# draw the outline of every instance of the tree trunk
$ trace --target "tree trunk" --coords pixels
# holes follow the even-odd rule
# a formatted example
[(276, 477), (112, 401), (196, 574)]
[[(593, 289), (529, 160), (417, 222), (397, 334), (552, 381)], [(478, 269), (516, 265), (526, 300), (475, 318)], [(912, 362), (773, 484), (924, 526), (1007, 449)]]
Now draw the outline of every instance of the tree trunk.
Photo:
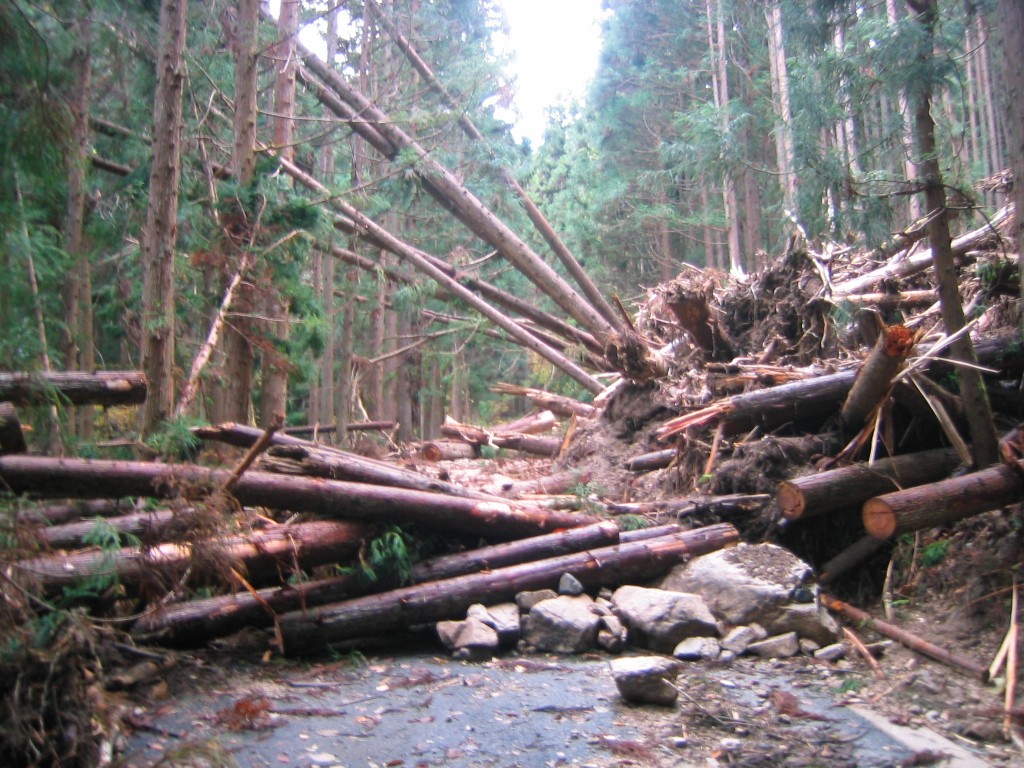
[(867, 358), (861, 367), (840, 411), (840, 421), (846, 429), (856, 432), (863, 428), (871, 414), (887, 395), (892, 385), (892, 380), (912, 350), (915, 338), (911, 331), (901, 325), (884, 327)]
[(865, 531), (876, 538), (885, 539), (901, 534), (949, 524), (973, 515), (1019, 502), (1024, 488), (1024, 467), (1000, 464), (970, 474), (875, 497), (864, 503), (862, 511)]
[(784, 211), (798, 220), (797, 199), (797, 180), (794, 155), (788, 72), (782, 16), (781, 1), (773, 0), (765, 11), (768, 28), (769, 59), (773, 98), (773, 103), (776, 119), (774, 134), (777, 166), (779, 171)]
[(141, 416), (140, 433), (149, 434), (171, 413), (173, 401), (175, 306), (174, 256), (177, 239), (177, 219), (180, 176), (180, 143), (182, 127), (182, 95), (184, 79), (183, 55), (187, 28), (187, 0), (162, 0), (160, 10), (159, 44), (157, 62), (157, 81), (154, 111), (154, 135), (147, 216), (142, 245), (143, 286), (142, 291), (142, 366), (149, 390)]
[[(1024, 58), (1018, 53), (1024, 49), (1024, 6), (1017, 0), (999, 0), (998, 7), (1004, 59), (1005, 82), (1003, 87), (1004, 120), (1007, 130), (1010, 169), (1015, 177), (1012, 196), (1017, 214), (1013, 231), (1020, 273), (1021, 304), (1024, 305), (1024, 243)], [(1021, 314), (1021, 326), (1024, 330), (1024, 313)]]
[(99, 577), (116, 577), (118, 582), (132, 591), (161, 580), (166, 584), (176, 584), (188, 575), (192, 584), (217, 580), (217, 566), (230, 566), (242, 572), (250, 583), (258, 584), (294, 572), (296, 567), (310, 569), (321, 565), (344, 562), (356, 553), (371, 531), (366, 525), (332, 521), (319, 521), (292, 525), (284, 525), (242, 536), (228, 537), (218, 542), (203, 542), (201, 555), (198, 546), (184, 543), (168, 543), (142, 550), (131, 548), (109, 551), (93, 549), (75, 553), (47, 555), (14, 562), (13, 569), (36, 581), (49, 595)]
[[(947, 211), (945, 187), (939, 163), (935, 126), (931, 113), (932, 87), (926, 76), (921, 81), (915, 94), (915, 126), (919, 154), (918, 165), (925, 190), (926, 205), (932, 216), (927, 224), (932, 253), (932, 259), (940, 300), (943, 323), (948, 334), (955, 334), (965, 326), (965, 319), (955, 266)], [(991, 411), (981, 374), (975, 366), (977, 362), (969, 334), (963, 334), (950, 347), (952, 356), (966, 363), (957, 370), (965, 413), (970, 429), (976, 467), (981, 468), (993, 464), (998, 458), (997, 440)], [(919, 8), (918, 19), (926, 34), (927, 45), (918, 55), (918, 62), (925, 72), (934, 66), (932, 48), (939, 11), (937, 0), (913, 0), (910, 7)]]
[(14, 407), (10, 402), (0, 401), (0, 455), (19, 453), (24, 453), (27, 449), (21, 424)]
[(874, 496), (939, 480), (949, 475), (960, 463), (959, 455), (954, 448), (943, 448), (879, 460), (870, 465), (864, 464), (851, 465), (792, 479), (781, 483), (776, 495), (776, 500), (785, 518), (793, 520), (815, 516), (862, 504)]
[[(270, 626), (279, 613), (309, 609), (369, 592), (366, 584), (353, 574), (311, 582), (260, 590), (257, 595), (247, 592), (172, 605), (159, 612), (145, 614), (131, 630), (136, 637), (144, 637), (146, 641), (192, 646), (246, 627)], [(486, 547), (423, 561), (412, 566), (411, 583), (420, 583), (533, 561), (615, 543), (620, 537), (615, 523), (602, 522), (572, 530), (532, 537), (521, 541)]]
[(738, 541), (738, 533), (731, 525), (723, 524), (653, 539), (637, 541), (433, 582), (327, 606), (315, 612), (299, 611), (281, 616), (280, 626), (285, 652), (291, 654), (321, 650), (340, 640), (383, 634), (430, 622), (464, 617), (469, 606), (478, 602), (489, 604), (510, 600), (520, 591), (555, 588), (564, 573), (571, 573), (588, 588), (618, 585), (637, 578), (650, 579), (681, 561), (731, 545)]
[(144, 374), (134, 371), (102, 371), (91, 373), (69, 372), (41, 373), (0, 373), (0, 401), (6, 400), (18, 405), (38, 405), (52, 402), (55, 392), (62, 402), (74, 405), (92, 404), (106, 406), (139, 404), (147, 401), (147, 394), (150, 389)]

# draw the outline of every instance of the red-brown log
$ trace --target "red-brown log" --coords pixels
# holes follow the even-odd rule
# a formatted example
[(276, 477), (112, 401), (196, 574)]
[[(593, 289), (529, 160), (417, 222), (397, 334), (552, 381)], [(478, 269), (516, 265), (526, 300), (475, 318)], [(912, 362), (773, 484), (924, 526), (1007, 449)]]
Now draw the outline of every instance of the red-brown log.
[(858, 371), (857, 376), (847, 395), (840, 412), (841, 423), (848, 429), (856, 431), (863, 427), (869, 416), (890, 389), (892, 379), (899, 370), (914, 345), (915, 337), (912, 331), (901, 325), (883, 327), (875, 344), (864, 363)]
[[(102, 576), (116, 576), (119, 583), (133, 590), (147, 579), (165, 579), (170, 583), (180, 580), (190, 566), (211, 562), (211, 558), (221, 564), (230, 564), (243, 571), (250, 582), (259, 583), (279, 575), (292, 573), (295, 566), (305, 569), (331, 563), (344, 562), (357, 552), (362, 541), (369, 536), (371, 528), (362, 524), (333, 521), (316, 521), (308, 523), (277, 527), (243, 536), (232, 536), (219, 541), (204, 543), (202, 557), (193, 561), (194, 547), (184, 543), (167, 543), (152, 547), (144, 552), (134, 548), (124, 548), (114, 551), (89, 550), (68, 554), (53, 554), (17, 561), (13, 565), (15, 571), (35, 581), (46, 591), (51, 593)], [(196, 568), (192, 570), (198, 580), (210, 575), (198, 573)]]
[(647, 472), (667, 467), (674, 461), (679, 454), (679, 449), (675, 447), (642, 454), (630, 459), (626, 462), (626, 468), (632, 472)]
[(949, 524), (973, 515), (1019, 502), (1024, 498), (1024, 466), (1018, 464), (1016, 468), (1001, 464), (982, 470), (934, 483), (887, 494), (870, 499), (862, 507), (863, 524), (867, 533), (877, 538), (884, 539), (900, 534)]
[(732, 525), (723, 524), (662, 537), (602, 548), (414, 586), (322, 607), (316, 611), (294, 612), (281, 617), (279, 624), (286, 654), (323, 650), (333, 642), (364, 636), (386, 633), (430, 622), (463, 617), (469, 606), (477, 602), (493, 603), (512, 599), (520, 591), (555, 587), (564, 573), (571, 573), (588, 588), (617, 585), (639, 578), (648, 579), (661, 573), (680, 561), (736, 543), (740, 536)]
[(17, 522), (32, 525), (56, 525), (68, 523), (88, 517), (112, 517), (124, 515), (134, 510), (134, 502), (126, 499), (97, 499), (93, 500), (82, 500), (65, 503), (33, 506), (24, 506), (17, 516)]
[[(367, 591), (366, 584), (355, 575), (346, 575), (316, 581), (259, 590), (257, 597), (248, 591), (172, 605), (163, 610), (145, 615), (133, 627), (132, 634), (145, 640), (180, 645), (195, 645), (246, 627), (271, 626), (276, 614), (311, 608), (363, 594)], [(421, 583), (560, 555), (615, 543), (620, 537), (615, 523), (606, 521), (578, 528), (426, 560), (412, 566), (412, 583)]]
[[(315, 434), (334, 434), (337, 430), (337, 425), (307, 425), (303, 426), (285, 427), (281, 431), (286, 434), (298, 437), (305, 436), (311, 436)], [(397, 427), (397, 422), (380, 420), (376, 421), (353, 422), (345, 425), (346, 431), (391, 431)]]
[[(169, 529), (184, 530), (196, 516), (195, 509), (188, 508), (180, 510), (167, 509), (139, 512), (113, 517), (102, 518), (101, 524), (115, 531), (120, 535), (131, 535), (148, 542), (161, 541)], [(94, 518), (43, 527), (36, 531), (39, 537), (50, 549), (74, 549), (82, 546), (83, 539), (97, 528), (98, 520)]]
[(983, 682), (988, 682), (988, 669), (984, 665), (954, 654), (907, 631), (881, 620), (874, 618), (867, 613), (830, 595), (821, 594), (821, 602), (826, 608), (842, 615), (858, 626), (870, 628), (882, 635), (895, 640), (910, 649), (943, 663), (968, 672)]
[(868, 558), (886, 544), (885, 540), (877, 539), (869, 535), (865, 535), (823, 564), (818, 579), (818, 583), (823, 585), (831, 583), (844, 574)]
[(516, 498), (529, 494), (559, 494), (569, 492), (580, 486), (590, 482), (591, 472), (575, 469), (529, 480), (524, 480), (512, 483), (502, 488), (502, 494), (511, 498)]
[(478, 458), (478, 446), (470, 443), (453, 440), (436, 440), (421, 444), (418, 451), (422, 458), (430, 462)]
[[(406, 489), (251, 471), (242, 477), (231, 493), (241, 504), (296, 511), (308, 511), (332, 517), (418, 525), (428, 528), (475, 534), (501, 540), (529, 536), (561, 528), (570, 528), (595, 522), (593, 516), (545, 510), (520, 503), (471, 499)], [(221, 487), (231, 473), (190, 465), (168, 465), (155, 463), (59, 459), (44, 457), (11, 456), (0, 458), (0, 478), (13, 492), (85, 497), (148, 496), (164, 498), (177, 496), (186, 490), (193, 495)]]
[(21, 424), (16, 411), (12, 403), (4, 401), (0, 403), (0, 455), (24, 453), (27, 449)]
[(947, 477), (961, 462), (954, 448), (942, 448), (883, 459), (871, 465), (864, 463), (838, 468), (781, 482), (776, 495), (776, 500), (785, 518), (792, 520), (814, 516), (861, 504), (875, 496), (936, 481)]
[(31, 405), (48, 404), (55, 401), (76, 405), (91, 404), (108, 406), (139, 404), (146, 400), (147, 383), (144, 375), (138, 371), (101, 371), (92, 373), (72, 372), (0, 373), (0, 400), (7, 400), (17, 405)]
[(553, 411), (545, 410), (529, 414), (513, 421), (495, 425), (489, 430), (498, 434), (506, 432), (525, 434), (540, 434), (550, 431), (558, 423)]

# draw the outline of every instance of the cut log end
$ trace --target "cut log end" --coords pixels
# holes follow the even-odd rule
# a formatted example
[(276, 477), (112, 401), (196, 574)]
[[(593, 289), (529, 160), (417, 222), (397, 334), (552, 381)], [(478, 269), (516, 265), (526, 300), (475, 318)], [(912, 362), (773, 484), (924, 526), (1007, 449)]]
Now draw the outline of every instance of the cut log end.
[(779, 486), (776, 495), (776, 499), (784, 518), (791, 520), (800, 519), (804, 514), (806, 505), (804, 495), (796, 485), (787, 481), (783, 481)]
[(863, 524), (866, 532), (875, 539), (883, 540), (892, 537), (897, 531), (898, 516), (892, 506), (882, 498), (876, 497), (865, 502), (862, 509)]

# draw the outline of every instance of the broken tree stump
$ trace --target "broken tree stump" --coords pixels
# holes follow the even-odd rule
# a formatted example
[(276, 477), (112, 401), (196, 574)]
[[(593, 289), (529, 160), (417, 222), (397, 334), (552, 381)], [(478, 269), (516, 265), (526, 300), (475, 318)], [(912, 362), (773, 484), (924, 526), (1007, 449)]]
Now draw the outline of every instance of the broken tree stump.
[(876, 342), (864, 363), (859, 370), (840, 411), (840, 419), (844, 427), (852, 431), (860, 430), (891, 387), (892, 380), (913, 348), (915, 337), (914, 333), (902, 325), (883, 326)]
[[(181, 579), (189, 568), (196, 578), (216, 574), (216, 564), (229, 565), (244, 573), (248, 580), (258, 583), (281, 573), (292, 573), (295, 567), (308, 568), (345, 561), (356, 554), (363, 540), (370, 535), (371, 529), (363, 524), (329, 521), (314, 522), (276, 527), (242, 536), (233, 536), (202, 543), (202, 557), (194, 558), (198, 547), (184, 543), (165, 543), (143, 550), (133, 548), (105, 551), (94, 549), (68, 554), (53, 554), (17, 561), (12, 566), (15, 573), (35, 581), (49, 594), (101, 577), (116, 577), (116, 582), (134, 591), (147, 580), (172, 585)], [(210, 574), (200, 574), (204, 563), (212, 569)]]
[(27, 451), (27, 447), (19, 418), (12, 402), (0, 402), (0, 455), (23, 453)]
[(872, 464), (860, 463), (800, 477), (781, 482), (776, 495), (776, 500), (785, 519), (794, 520), (815, 516), (860, 504), (875, 496), (936, 481), (947, 477), (961, 462), (955, 448), (943, 448), (882, 459)]
[(621, 544), (424, 584), (326, 606), (316, 611), (298, 611), (281, 616), (279, 626), (285, 653), (294, 654), (323, 650), (332, 643), (348, 639), (383, 634), (430, 622), (463, 617), (470, 605), (478, 602), (491, 603), (510, 600), (520, 591), (556, 587), (563, 573), (571, 573), (587, 587), (612, 586), (638, 578), (649, 579), (688, 557), (704, 554), (736, 543), (740, 537), (734, 526), (722, 524), (667, 536)]
[(1024, 496), (1024, 468), (1018, 463), (1013, 467), (1002, 464), (958, 477), (882, 495), (866, 501), (862, 508), (863, 525), (867, 533), (876, 538), (885, 539), (900, 534), (948, 524), (987, 511), (1020, 502)]
[[(243, 505), (312, 512), (331, 517), (420, 525), (427, 528), (479, 535), (498, 540), (512, 539), (596, 522), (593, 516), (547, 510), (507, 500), (481, 500), (391, 487), (251, 471), (239, 479), (231, 494)], [(223, 486), (231, 473), (190, 465), (9, 456), (0, 458), (0, 479), (14, 492), (83, 497), (147, 496), (169, 499), (185, 494), (195, 498)]]
[[(270, 627), (277, 614), (316, 607), (363, 594), (368, 591), (356, 574), (260, 590), (255, 594), (244, 592), (176, 604), (142, 616), (132, 629), (133, 635), (146, 640), (179, 645), (195, 645), (246, 627)], [(614, 523), (606, 521), (583, 527), (425, 560), (412, 566), (411, 583), (422, 583), (551, 557), (612, 544), (619, 540), (619, 529)]]
[(144, 374), (138, 371), (102, 371), (94, 373), (74, 372), (0, 373), (0, 400), (7, 400), (16, 405), (36, 405), (61, 402), (77, 405), (91, 404), (104, 406), (141, 404), (146, 400), (147, 384)]

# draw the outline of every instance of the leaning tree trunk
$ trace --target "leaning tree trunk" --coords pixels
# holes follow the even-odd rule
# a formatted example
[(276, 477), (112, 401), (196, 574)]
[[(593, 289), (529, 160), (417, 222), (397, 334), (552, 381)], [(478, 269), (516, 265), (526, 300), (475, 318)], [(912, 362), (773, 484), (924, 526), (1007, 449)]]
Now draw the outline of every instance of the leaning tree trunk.
[(187, 0), (162, 0), (160, 12), (156, 95), (154, 109), (154, 135), (146, 225), (142, 239), (142, 367), (150, 388), (141, 416), (140, 430), (143, 435), (150, 433), (171, 413), (173, 398), (175, 307), (174, 265), (180, 174), (180, 142), (182, 126), (182, 97), (184, 78), (183, 56), (187, 24)]

